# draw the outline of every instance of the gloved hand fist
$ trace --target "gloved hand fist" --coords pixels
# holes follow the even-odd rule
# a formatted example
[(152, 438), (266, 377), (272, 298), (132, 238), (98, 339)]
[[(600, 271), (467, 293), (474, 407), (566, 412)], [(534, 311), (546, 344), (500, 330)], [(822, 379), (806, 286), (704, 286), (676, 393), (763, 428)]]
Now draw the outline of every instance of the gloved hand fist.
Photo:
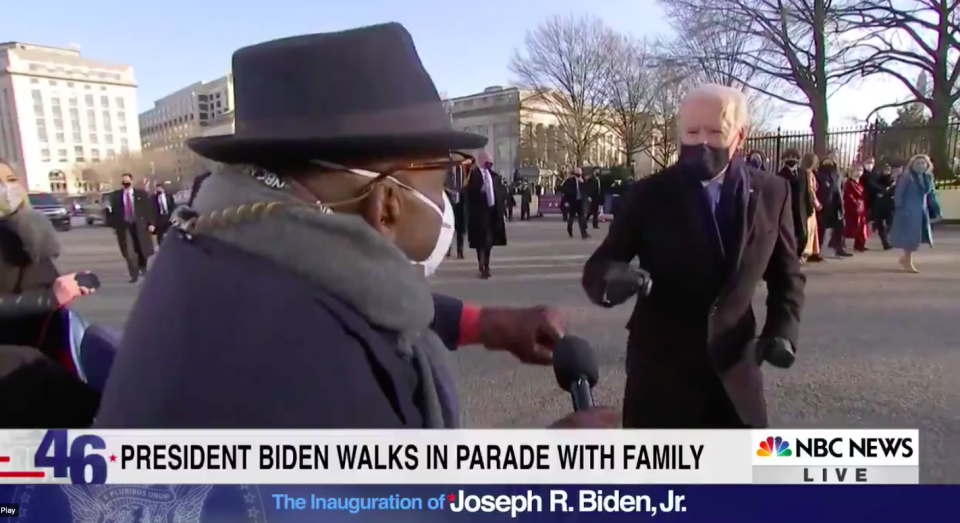
[(765, 361), (777, 368), (787, 369), (793, 365), (796, 359), (795, 349), (789, 341), (778, 337), (771, 337), (769, 338), (761, 338), (757, 341), (756, 352), (759, 364)]
[(604, 278), (605, 285), (602, 305), (609, 308), (623, 303), (638, 293), (645, 297), (650, 293), (652, 281), (649, 273), (642, 269), (625, 264), (616, 264), (611, 266)]

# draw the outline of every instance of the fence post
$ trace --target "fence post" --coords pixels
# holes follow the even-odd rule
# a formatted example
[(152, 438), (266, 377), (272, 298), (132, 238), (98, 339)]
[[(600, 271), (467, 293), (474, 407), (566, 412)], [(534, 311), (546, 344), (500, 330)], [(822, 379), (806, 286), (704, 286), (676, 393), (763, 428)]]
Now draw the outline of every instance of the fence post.
[(781, 129), (782, 128), (778, 127), (777, 132), (776, 146), (775, 148), (776, 152), (776, 156), (773, 162), (774, 167), (775, 165), (774, 172), (777, 172), (776, 166), (779, 166), (780, 159), (782, 158), (781, 141)]

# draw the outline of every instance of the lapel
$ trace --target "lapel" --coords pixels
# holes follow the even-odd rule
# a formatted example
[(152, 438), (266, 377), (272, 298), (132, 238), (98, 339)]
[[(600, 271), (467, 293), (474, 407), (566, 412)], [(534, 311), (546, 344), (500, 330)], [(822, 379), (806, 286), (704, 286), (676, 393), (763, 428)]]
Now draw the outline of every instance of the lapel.
[(733, 283), (737, 281), (735, 277), (741, 266), (746, 247), (754, 231), (756, 224), (756, 215), (760, 194), (755, 188), (750, 170), (746, 169), (740, 156), (736, 156), (731, 162), (730, 173), (741, 185), (742, 189), (735, 209), (733, 209), (734, 219), (730, 226), (732, 237), (729, 243), (731, 245), (733, 258), (728, 266), (728, 276), (724, 290), (728, 291)]

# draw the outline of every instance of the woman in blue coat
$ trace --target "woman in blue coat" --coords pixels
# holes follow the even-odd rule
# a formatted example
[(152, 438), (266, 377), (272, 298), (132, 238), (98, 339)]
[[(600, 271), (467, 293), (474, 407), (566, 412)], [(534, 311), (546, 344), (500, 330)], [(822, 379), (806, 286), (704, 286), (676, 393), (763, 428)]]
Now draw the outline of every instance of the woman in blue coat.
[(912, 273), (919, 273), (915, 266), (913, 256), (921, 244), (933, 245), (931, 221), (939, 218), (939, 206), (936, 199), (931, 160), (927, 155), (916, 155), (910, 161), (906, 169), (895, 181), (894, 203), (895, 209), (891, 234), (891, 246), (902, 249), (904, 253), (900, 260), (901, 267), (906, 271)]

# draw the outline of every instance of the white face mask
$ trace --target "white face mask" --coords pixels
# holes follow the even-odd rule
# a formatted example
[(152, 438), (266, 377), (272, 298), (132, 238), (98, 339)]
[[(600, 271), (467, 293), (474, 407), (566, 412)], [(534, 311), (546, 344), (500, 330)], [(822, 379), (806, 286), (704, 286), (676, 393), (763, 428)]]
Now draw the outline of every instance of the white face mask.
[[(423, 261), (410, 261), (415, 264), (423, 266), (426, 277), (432, 276), (445, 258), (453, 239), (454, 233), (454, 217), (451, 203), (445, 191), (443, 193), (443, 210), (434, 201), (416, 189), (391, 176), (384, 177), (410, 192), (421, 201), (433, 209), (441, 219), (441, 223), (436, 242), (430, 255)], [(320, 160), (314, 160), (313, 163), (328, 168), (341, 170), (372, 179), (380, 178), (383, 174), (365, 170), (350, 168), (337, 164)], [(328, 207), (332, 204), (322, 204)]]
[(5, 217), (20, 209), (26, 199), (26, 196), (22, 186), (18, 183), (14, 182), (8, 183), (0, 183), (0, 217)]

